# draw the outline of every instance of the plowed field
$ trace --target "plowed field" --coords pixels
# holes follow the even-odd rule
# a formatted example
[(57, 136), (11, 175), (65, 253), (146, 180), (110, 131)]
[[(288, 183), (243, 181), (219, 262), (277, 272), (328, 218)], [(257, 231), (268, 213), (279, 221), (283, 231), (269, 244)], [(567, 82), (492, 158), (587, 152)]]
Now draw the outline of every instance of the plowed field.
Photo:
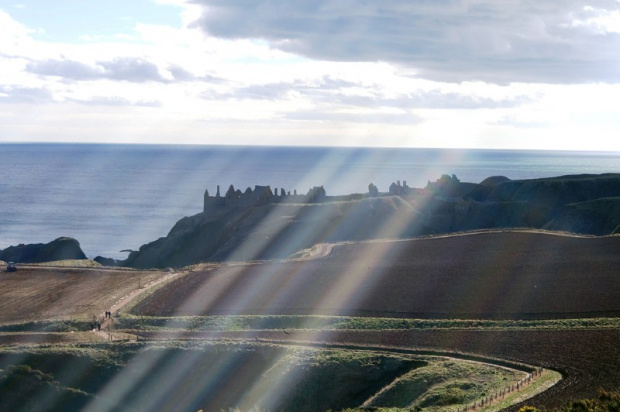
[(505, 232), (392, 242), (359, 243), (334, 247), (330, 255), (316, 260), (224, 266), (216, 270), (192, 273), (157, 292), (134, 309), (136, 314), (153, 315), (266, 314), (316, 314), (429, 318), (542, 319), (620, 316), (620, 237), (594, 238), (578, 238), (537, 233)]
[[(362, 243), (336, 246), (329, 256), (309, 261), (232, 265), (209, 271), (193, 273), (156, 292), (133, 309), (136, 314), (172, 316), (222, 314), (315, 314), (391, 316), (418, 318), (556, 319), (560, 318), (615, 317), (620, 314), (620, 237), (596, 238), (565, 237), (540, 233), (506, 232), (393, 242)], [(559, 384), (528, 402), (539, 406), (557, 406), (574, 397), (595, 397), (599, 388), (620, 389), (620, 329), (571, 330), (483, 331), (467, 330), (322, 332), (318, 334), (299, 332), (287, 335), (281, 331), (242, 333), (183, 333), (188, 338), (230, 337), (276, 340), (298, 340), (463, 351), (539, 365), (561, 371), (565, 377)]]
[[(500, 232), (402, 241), (369, 242), (334, 246), (329, 255), (307, 260), (224, 265), (206, 270), (191, 272), (154, 291), (145, 288), (146, 297), (132, 309), (136, 315), (168, 316), (234, 314), (311, 314), (430, 318), (499, 319), (553, 319), (620, 316), (620, 237), (582, 238), (523, 232)], [(457, 351), (505, 359), (554, 369), (563, 373), (564, 379), (551, 389), (527, 402), (537, 406), (558, 406), (570, 398), (595, 397), (599, 388), (620, 389), (620, 330), (616, 328), (537, 330), (470, 330), (303, 331), (265, 330), (245, 332), (140, 332), (141, 337), (156, 339), (177, 338), (294, 341)], [(2, 273), (0, 281), (0, 323), (47, 319), (85, 318), (100, 313), (137, 288), (166, 276), (164, 272), (150, 272), (56, 268), (24, 268), (13, 274)], [(2, 343), (51, 343), (68, 341), (59, 334), (8, 334), (2, 335)]]

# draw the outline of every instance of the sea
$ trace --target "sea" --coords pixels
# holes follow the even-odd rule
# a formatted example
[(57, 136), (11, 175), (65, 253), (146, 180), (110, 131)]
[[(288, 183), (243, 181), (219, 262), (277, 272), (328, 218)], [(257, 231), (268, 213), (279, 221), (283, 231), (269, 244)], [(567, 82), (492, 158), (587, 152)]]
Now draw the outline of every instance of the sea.
[(455, 175), (462, 181), (478, 183), (490, 176), (503, 176), (513, 179), (528, 179), (576, 174), (620, 173), (620, 152), (598, 152), (432, 149), (227, 146), (147, 145), (67, 144), (0, 144), (0, 249), (19, 244), (46, 243), (64, 235), (76, 238), (89, 259), (100, 256), (122, 259), (132, 250), (166, 235), (179, 219), (202, 212), (205, 189), (213, 196), (219, 184), (222, 195), (233, 185), (235, 189), (266, 185), (293, 193), (304, 194), (313, 186), (323, 186), (328, 196), (367, 192), (371, 182), (382, 192), (387, 192), (390, 184), (398, 181), (419, 189), (444, 174)]

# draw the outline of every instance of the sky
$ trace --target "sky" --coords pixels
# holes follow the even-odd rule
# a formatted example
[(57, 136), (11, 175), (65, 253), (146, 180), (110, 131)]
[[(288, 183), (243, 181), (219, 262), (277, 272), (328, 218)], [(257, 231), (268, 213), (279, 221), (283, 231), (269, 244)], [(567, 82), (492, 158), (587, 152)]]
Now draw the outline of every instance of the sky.
[(535, 0), (221, 0), (0, 0), (0, 142), (53, 142), (415, 147), (620, 151), (620, 0), (561, 0), (550, 2)]

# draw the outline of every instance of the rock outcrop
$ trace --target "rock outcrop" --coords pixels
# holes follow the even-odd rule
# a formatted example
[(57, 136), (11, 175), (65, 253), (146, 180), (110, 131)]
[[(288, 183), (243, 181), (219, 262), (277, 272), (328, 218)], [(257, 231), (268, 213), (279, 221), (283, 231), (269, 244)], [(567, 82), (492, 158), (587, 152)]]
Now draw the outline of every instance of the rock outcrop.
[(87, 259), (77, 240), (69, 237), (62, 237), (46, 244), (20, 244), (16, 246), (12, 246), (0, 251), (0, 260), (16, 262), (17, 263), (37, 263), (64, 260)]
[(398, 238), (415, 236), (428, 231), (424, 226), (424, 217), (410, 204), (398, 196), (388, 196), (379, 198), (365, 198), (360, 200), (319, 203), (283, 203), (260, 205), (249, 207), (220, 207), (183, 219), (176, 223), (167, 236), (142, 246), (138, 251), (132, 252), (122, 265), (141, 268), (179, 266), (200, 262), (217, 261), (241, 261), (286, 258), (296, 252), (322, 242), (356, 241), (383, 238)]
[(112, 259), (114, 258), (109, 258), (101, 256), (96, 256), (93, 260), (103, 266), (109, 267), (113, 267), (120, 266), (122, 260)]
[(388, 193), (380, 193), (372, 183), (367, 194), (328, 197), (322, 187), (313, 187), (306, 195), (288, 194), (282, 189), (273, 192), (269, 186), (259, 186), (242, 192), (231, 185), (225, 195), (221, 197), (219, 187), (214, 198), (205, 192), (204, 211), (197, 215), (180, 219), (166, 236), (143, 246), (129, 255), (120, 265), (141, 268), (179, 266), (212, 261), (241, 261), (285, 258), (321, 242), (356, 241), (389, 238), (405, 238), (414, 236), (480, 229), (532, 228), (568, 231), (596, 235), (606, 235), (620, 231), (620, 174), (567, 176), (528, 180), (513, 180), (500, 176), (488, 178), (479, 184), (462, 182), (454, 175), (445, 175), (422, 190), (409, 188), (405, 182), (391, 184)]

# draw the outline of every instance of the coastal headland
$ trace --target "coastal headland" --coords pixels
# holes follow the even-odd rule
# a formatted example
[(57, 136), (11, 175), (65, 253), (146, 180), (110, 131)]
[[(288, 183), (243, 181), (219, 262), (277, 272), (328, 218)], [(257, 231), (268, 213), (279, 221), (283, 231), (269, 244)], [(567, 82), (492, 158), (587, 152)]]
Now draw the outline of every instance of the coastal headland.
[(491, 177), (479, 183), (460, 182), (456, 176), (444, 175), (424, 188), (409, 188), (406, 182), (395, 181), (386, 192), (380, 192), (371, 182), (368, 193), (329, 197), (321, 186), (313, 187), (304, 195), (282, 189), (272, 190), (270, 186), (259, 186), (242, 191), (230, 186), (224, 195), (218, 188), (214, 196), (205, 191), (203, 213), (178, 220), (167, 236), (144, 245), (119, 264), (139, 268), (180, 267), (201, 262), (242, 261), (285, 259), (316, 244), (379, 239), (400, 239), (484, 229), (531, 228), (599, 236), (620, 233), (620, 174), (581, 175), (529, 180), (513, 181), (501, 176)]

